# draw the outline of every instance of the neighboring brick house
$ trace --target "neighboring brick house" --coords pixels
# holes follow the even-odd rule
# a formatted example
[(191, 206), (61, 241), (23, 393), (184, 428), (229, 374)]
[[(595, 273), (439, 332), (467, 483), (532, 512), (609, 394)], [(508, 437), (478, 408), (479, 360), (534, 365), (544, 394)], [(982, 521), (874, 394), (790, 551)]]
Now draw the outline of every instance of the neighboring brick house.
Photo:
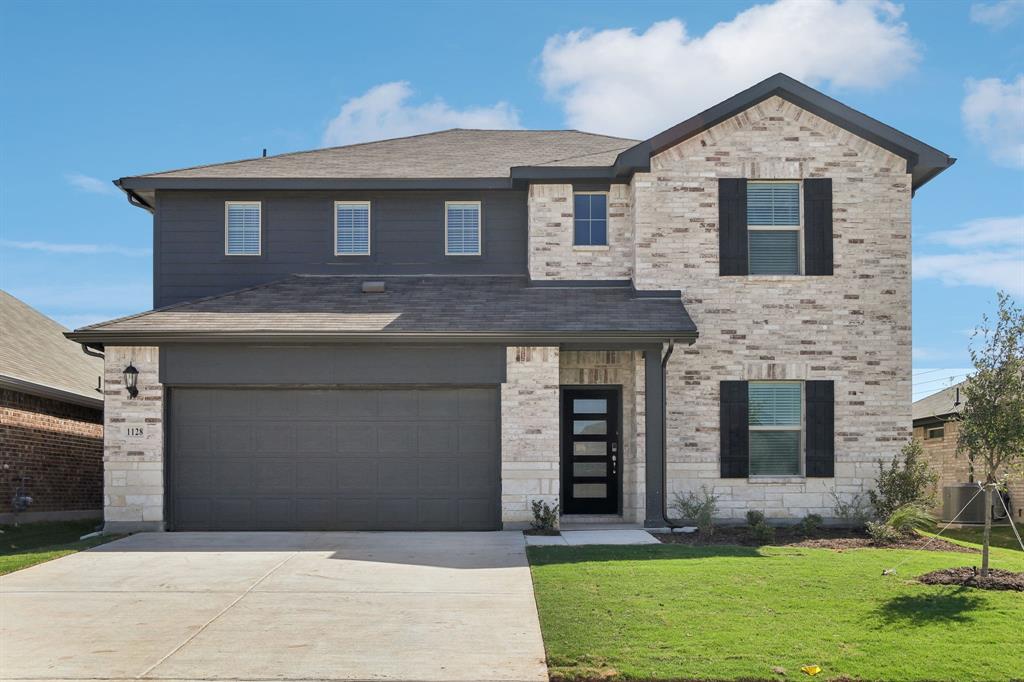
[(80, 345), (65, 338), (66, 329), (4, 291), (0, 291), (0, 486), (0, 522), (7, 523), (14, 519), (13, 498), (21, 485), (33, 501), (27, 510), (17, 516), (20, 521), (100, 517), (103, 505), (103, 402), (98, 383), (103, 370), (103, 360), (85, 354)]
[[(721, 516), (738, 520), (750, 508), (783, 522), (812, 512), (832, 517), (834, 495), (851, 496), (873, 485), (877, 460), (891, 456), (911, 435), (910, 205), (913, 193), (955, 160), (780, 73), (645, 141), (569, 131), (452, 131), (121, 178), (116, 184), (154, 217), (154, 311), (77, 330), (70, 337), (106, 352), (106, 516), (110, 529), (490, 529), (525, 525), (534, 499), (560, 503), (564, 520), (666, 524), (665, 504), (674, 493), (709, 486), (720, 495)], [(124, 381), (137, 376), (137, 398), (129, 397)]]
[[(961, 382), (914, 402), (912, 411), (914, 432), (914, 437), (921, 442), (926, 459), (939, 476), (936, 488), (938, 504), (934, 511), (938, 515), (942, 515), (943, 487), (971, 482), (970, 462), (967, 456), (957, 453), (957, 444), (960, 425), (958, 418), (966, 403), (966, 397), (961, 390), (966, 382)], [(1010, 497), (1010, 510), (1015, 520), (1024, 519), (1024, 475), (1014, 472), (1009, 478), (1007, 487)], [(984, 472), (978, 472), (975, 480), (983, 480)]]

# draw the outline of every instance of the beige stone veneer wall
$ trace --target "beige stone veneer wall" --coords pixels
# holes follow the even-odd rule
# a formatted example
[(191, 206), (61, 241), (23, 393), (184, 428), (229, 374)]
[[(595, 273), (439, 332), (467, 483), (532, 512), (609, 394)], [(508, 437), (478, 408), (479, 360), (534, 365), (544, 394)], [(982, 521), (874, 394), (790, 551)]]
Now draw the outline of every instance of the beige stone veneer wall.
[[(693, 347), (678, 347), (669, 365), (668, 385), (667, 452), (670, 492), (710, 485), (721, 495), (722, 516), (740, 518), (748, 508), (763, 510), (772, 518), (795, 518), (810, 512), (831, 516), (833, 501), (828, 491), (835, 485), (840, 493), (851, 494), (873, 484), (876, 458), (892, 454), (911, 433), (910, 207), (912, 186), (904, 160), (775, 96), (737, 116), (652, 158), (651, 172), (634, 177), (635, 281), (639, 289), (679, 289), (701, 335)], [(836, 479), (754, 481), (719, 478), (719, 381), (758, 378), (835, 380)], [(781, 276), (719, 277), (717, 180), (720, 176), (759, 179), (833, 178), (834, 277)]]
[(621, 387), (622, 399), (622, 459), (620, 463), (620, 472), (622, 479), (622, 515), (624, 521), (643, 522), (645, 510), (645, 416), (644, 365), (642, 352), (618, 351), (562, 351), (560, 361), (560, 381), (563, 386), (588, 385), (601, 385)]
[(587, 279), (628, 279), (632, 276), (633, 240), (631, 212), (631, 192), (626, 184), (611, 185), (608, 195), (608, 245), (604, 247), (574, 247), (573, 198), (573, 186), (568, 184), (535, 184), (530, 187), (528, 205), (529, 241), (529, 272), (532, 279), (582, 280)]
[[(104, 516), (108, 530), (158, 530), (163, 528), (164, 493), (163, 420), (164, 388), (159, 382), (159, 352), (157, 347), (132, 347), (108, 346), (105, 350), (104, 377)], [(130, 363), (139, 370), (138, 382), (139, 396), (133, 400), (129, 398), (124, 385), (123, 370)]]
[(512, 527), (525, 526), (532, 518), (531, 503), (535, 498), (554, 505), (559, 499), (559, 350), (555, 347), (508, 347), (507, 352), (507, 380), (501, 387), (501, 435), (502, 521)]

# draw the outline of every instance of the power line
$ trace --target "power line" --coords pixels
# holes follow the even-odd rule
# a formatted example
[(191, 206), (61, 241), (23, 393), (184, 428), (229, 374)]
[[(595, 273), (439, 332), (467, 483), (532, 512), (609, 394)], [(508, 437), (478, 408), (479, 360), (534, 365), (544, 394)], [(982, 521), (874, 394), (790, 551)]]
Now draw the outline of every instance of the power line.
[(947, 368), (937, 368), (939, 369), (934, 369), (922, 371), (913, 374), (915, 377), (942, 371), (946, 371)]
[(947, 377), (942, 377), (912, 384), (912, 387), (915, 387), (944, 381), (957, 379), (959, 377), (967, 377), (969, 373), (963, 373), (951, 375)]

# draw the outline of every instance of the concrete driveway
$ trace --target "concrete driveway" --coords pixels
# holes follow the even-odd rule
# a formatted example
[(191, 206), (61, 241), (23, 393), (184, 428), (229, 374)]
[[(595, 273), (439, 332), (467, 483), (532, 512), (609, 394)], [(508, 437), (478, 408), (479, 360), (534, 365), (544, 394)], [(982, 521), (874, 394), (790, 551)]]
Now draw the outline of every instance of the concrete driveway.
[(0, 578), (0, 675), (3, 679), (404, 680), (547, 680), (544, 653), (522, 534), (513, 532), (498, 533), (193, 533), (141, 534)]

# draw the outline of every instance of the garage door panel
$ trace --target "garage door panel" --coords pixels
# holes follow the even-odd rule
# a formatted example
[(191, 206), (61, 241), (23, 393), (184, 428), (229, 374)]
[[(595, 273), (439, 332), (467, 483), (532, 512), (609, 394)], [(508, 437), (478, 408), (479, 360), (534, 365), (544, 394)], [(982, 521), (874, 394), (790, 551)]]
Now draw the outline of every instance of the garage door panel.
[(500, 525), (499, 456), (496, 389), (214, 389), (172, 389), (171, 428), (172, 524), (179, 530), (428, 530), (493, 529)]

